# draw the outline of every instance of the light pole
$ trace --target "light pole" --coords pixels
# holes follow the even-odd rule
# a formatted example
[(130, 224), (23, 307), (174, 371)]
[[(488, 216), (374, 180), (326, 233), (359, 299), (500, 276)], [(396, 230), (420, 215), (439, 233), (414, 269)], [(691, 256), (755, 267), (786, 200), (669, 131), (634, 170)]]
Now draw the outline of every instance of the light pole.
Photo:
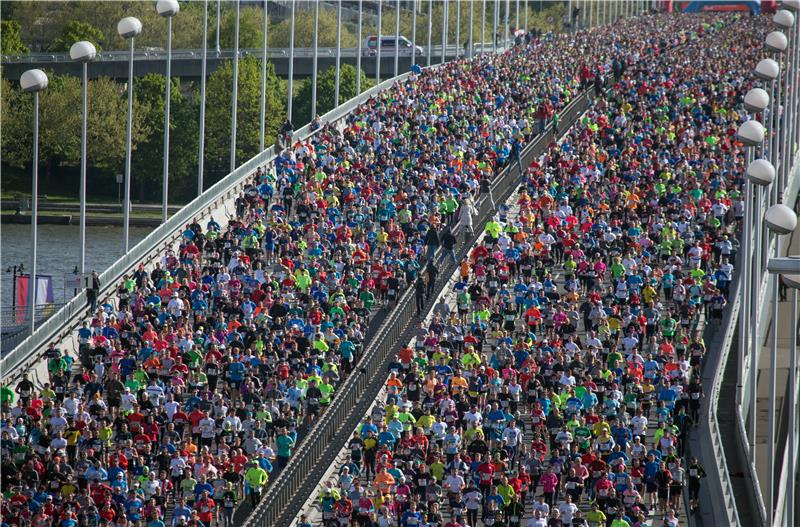
[(456, 55), (456, 59), (458, 59), (461, 53), (460, 30), (461, 8), (461, 2), (457, 1), (456, 4), (456, 29), (455, 33)]
[(380, 69), (381, 67), (381, 50), (382, 16), (382, 4), (381, 0), (377, 0), (377, 29), (376, 56), (376, 85), (380, 83), (380, 79), (381, 73)]
[(472, 58), (474, 55), (474, 37), (473, 33), (474, 9), (474, 0), (470, 0), (469, 7), (469, 58)]
[(133, 83), (134, 79), (133, 72), (134, 44), (135, 37), (142, 31), (142, 23), (136, 17), (127, 17), (120, 20), (117, 27), (118, 33), (122, 38), (130, 40), (128, 83), (127, 89), (128, 93), (128, 100), (126, 134), (126, 151), (124, 181), (123, 224), (123, 253), (126, 254), (129, 249), (129, 224), (130, 202), (131, 172), (133, 93)]
[(341, 35), (342, 13), (342, 1), (338, 0), (337, 5), (337, 18), (336, 41), (336, 56), (335, 81), (334, 108), (339, 106), (340, 92), (340, 81), (341, 77), (340, 73), (341, 53)]
[[(400, 39), (399, 41), (400, 33), (400, 0), (396, 0), (395, 5), (395, 28), (394, 41), (395, 39), (394, 48), (394, 68), (393, 72), (395, 77), (397, 77), (399, 72), (399, 59)], [(338, 64), (337, 66), (337, 73), (338, 71)]]
[(776, 80), (779, 76), (780, 72), (780, 68), (777, 62), (772, 59), (768, 58), (760, 61), (754, 70), (754, 76), (765, 83), (769, 83), (770, 93), (767, 128), (769, 133), (767, 144), (768, 156), (774, 166), (777, 162), (775, 128), (778, 122), (776, 113)]
[(240, 1), (236, 0), (235, 5), (235, 19), (234, 42), (233, 75), (232, 100), (231, 131), (230, 164), (230, 172), (234, 171), (236, 167), (236, 150), (237, 128), (238, 92), (239, 37), (240, 17)]
[[(749, 276), (746, 272), (741, 275), (747, 278), (740, 281), (743, 292), (742, 298), (750, 301), (742, 303), (749, 307), (749, 315), (745, 319), (750, 324), (750, 332), (745, 332), (751, 339), (756, 334), (757, 312), (758, 283), (755, 278), (756, 274), (757, 260), (756, 256), (750, 257), (751, 251), (755, 256), (759, 252), (760, 240), (760, 229), (754, 228), (754, 223), (760, 215), (753, 216), (753, 208), (754, 200), (758, 211), (760, 207), (760, 201), (754, 199), (754, 193), (760, 198), (761, 194), (761, 185), (757, 182), (753, 182), (748, 174), (749, 183), (745, 189), (745, 222), (743, 243), (744, 247), (744, 260), (750, 271)], [(765, 131), (763, 126), (757, 121), (752, 119), (744, 122), (737, 131), (737, 139), (748, 147), (747, 152), (748, 167), (753, 160), (753, 148), (763, 144)], [(751, 412), (750, 419), (752, 428), (748, 431), (751, 455), (755, 454), (755, 429), (754, 425), (755, 413), (755, 392), (754, 388), (756, 380), (754, 370), (757, 366), (755, 344), (758, 340), (754, 340), (754, 347), (750, 353), (750, 367), (751, 397), (750, 402)], [(755, 245), (752, 242), (754, 229), (756, 233)], [(751, 282), (752, 289), (747, 287), (748, 277)], [(743, 342), (745, 349), (748, 343), (745, 338)], [(758, 184), (757, 194), (753, 189)]]
[(448, 27), (448, 7), (449, 1), (445, 0), (443, 3), (442, 22), (442, 43), (441, 60), (441, 64), (445, 64), (446, 60), (447, 37)]
[(313, 45), (312, 72), (312, 86), (311, 109), (311, 116), (312, 122), (316, 115), (317, 97), (318, 59), (318, 40), (319, 14), (320, 2), (315, 2), (314, 11), (313, 28), (314, 26)]
[(360, 95), (361, 91), (361, 71), (362, 49), (362, 30), (363, 8), (363, 0), (358, 0), (358, 14), (357, 43), (356, 72), (356, 95)]
[(268, 1), (264, 0), (263, 5), (262, 40), (262, 74), (260, 108), (260, 126), (259, 151), (263, 152), (265, 148), (265, 139), (266, 99), (266, 81), (267, 71), (268, 49)]
[[(782, 83), (786, 87), (783, 103), (778, 99), (778, 105), (784, 108), (777, 126), (781, 135), (778, 145), (780, 159), (784, 161), (779, 167), (777, 188), (778, 200), (782, 199), (792, 163), (790, 154), (792, 150), (792, 144), (791, 131), (794, 127), (791, 116), (791, 105), (790, 100), (793, 95), (793, 86), (788, 85), (793, 82), (792, 53), (784, 61), (786, 65), (784, 78), (778, 82), (779, 90)], [(794, 16), (790, 10), (779, 9), (771, 19), (777, 27), (789, 32), (789, 36), (794, 36)], [(786, 42), (787, 47), (782, 50), (770, 48), (778, 54), (783, 54), (789, 46), (788, 38)]]
[(199, 125), (198, 156), (198, 196), (203, 193), (204, 166), (205, 124), (206, 90), (207, 54), (208, 6), (208, 0), (204, 0), (204, 11), (203, 24), (202, 47), (201, 78), (200, 87), (200, 121)]
[(414, 0), (411, 11), (411, 67), (413, 68), (417, 63), (417, 2), (418, 1)]
[(167, 19), (167, 50), (166, 73), (165, 108), (164, 142), (163, 163), (163, 180), (162, 203), (162, 219), (165, 223), (168, 218), (169, 150), (171, 79), (172, 18), (179, 12), (180, 7), (176, 0), (159, 0), (156, 5), (156, 9), (159, 15)]
[(791, 523), (795, 517), (795, 504), (796, 481), (798, 454), (797, 449), (798, 432), (797, 381), (797, 363), (798, 307), (798, 288), (800, 288), (800, 275), (783, 275), (783, 282), (792, 289), (791, 300), (791, 317), (792, 325), (790, 333), (793, 337), (790, 342), (789, 389), (789, 409), (788, 438), (787, 442), (789, 454), (789, 474), (786, 497), (787, 501), (785, 518)]
[(80, 193), (79, 197), (80, 205), (80, 213), (79, 226), (80, 245), (79, 266), (81, 274), (85, 274), (85, 229), (86, 207), (87, 136), (87, 110), (88, 62), (92, 61), (96, 56), (96, 49), (94, 45), (87, 41), (79, 41), (72, 45), (70, 49), (70, 56), (72, 60), (77, 62), (82, 63), (82, 111), (81, 146), (80, 185)]
[(416, 65), (416, 48), (417, 50), (416, 41), (417, 19), (417, 3), (415, 0), (412, 5), (412, 26), (411, 41), (412, 45), (411, 66), (412, 67)]
[(429, 67), (431, 66), (432, 47), (432, 19), (433, 13), (432, 9), (433, 5), (433, 0), (428, 0), (428, 23), (427, 46), (426, 55), (427, 57), (426, 62), (426, 66)]
[[(772, 188), (771, 203), (777, 203), (781, 200), (788, 172), (786, 164), (791, 164), (788, 153), (791, 149), (790, 140), (785, 140), (790, 127), (789, 110), (790, 104), (785, 100), (790, 95), (786, 83), (790, 80), (791, 72), (784, 67), (784, 75), (779, 75), (776, 90), (776, 103), (774, 108), (779, 115), (774, 117), (775, 134), (772, 145), (775, 151), (773, 155), (773, 162), (778, 170), (778, 183)], [(788, 47), (788, 39), (782, 31), (774, 31), (767, 35), (765, 45), (766, 49), (774, 53), (776, 58), (783, 55)], [(794, 16), (790, 11), (782, 9), (776, 12), (772, 20), (779, 28), (791, 30), (794, 23)], [(786, 85), (785, 95), (781, 95)], [(782, 112), (778, 111), (783, 108)]]
[(217, 0), (216, 5), (216, 53), (218, 57), (221, 51), (220, 44), (220, 29), (221, 15), (220, 11), (221, 5), (221, 0)]
[(291, 0), (290, 9), (290, 34), (289, 38), (290, 52), (288, 69), (287, 98), (287, 119), (291, 124), (292, 118), (293, 88), (294, 51), (295, 16), (295, 8), (296, 0)]
[[(25, 92), (33, 93), (33, 150), (32, 173), (31, 228), (32, 249), (31, 258), (31, 269), (29, 281), (30, 330), (32, 335), (35, 329), (36, 280), (38, 220), (38, 166), (39, 158), (38, 154), (39, 140), (39, 92), (47, 88), (48, 78), (44, 72), (38, 69), (32, 69), (23, 73), (20, 79), (21, 89)], [(16, 265), (13, 272), (16, 276)], [(22, 271), (22, 264), (18, 268)], [(13, 286), (16, 287), (16, 279)], [(16, 298), (12, 298), (13, 303)]]
[(485, 33), (486, 21), (486, 0), (482, 0), (481, 23), (481, 42), (480, 53), (483, 54), (484, 52)]
[[(774, 508), (775, 486), (774, 472), (776, 465), (775, 455), (776, 421), (775, 417), (776, 401), (777, 344), (778, 326), (778, 303), (773, 297), (772, 306), (772, 336), (770, 357), (768, 415), (768, 437), (767, 444), (768, 450), (767, 491), (767, 511), (768, 525), (773, 526), (775, 512)], [(767, 228), (776, 235), (773, 257), (780, 257), (781, 236), (792, 233), (797, 228), (797, 217), (793, 210), (783, 204), (775, 204), (768, 209), (764, 215), (764, 222)], [(773, 296), (777, 294), (779, 283), (778, 274), (772, 274)], [(788, 382), (793, 386), (797, 380), (793, 377), (789, 377)], [(791, 336), (792, 341), (796, 341), (797, 336), (796, 331)], [(790, 400), (790, 414), (795, 401)], [(793, 448), (793, 444), (787, 442), (788, 448)], [(796, 317), (792, 324), (796, 327), (797, 322)], [(789, 477), (793, 479), (796, 475), (792, 473)], [(755, 392), (751, 397), (755, 398)]]

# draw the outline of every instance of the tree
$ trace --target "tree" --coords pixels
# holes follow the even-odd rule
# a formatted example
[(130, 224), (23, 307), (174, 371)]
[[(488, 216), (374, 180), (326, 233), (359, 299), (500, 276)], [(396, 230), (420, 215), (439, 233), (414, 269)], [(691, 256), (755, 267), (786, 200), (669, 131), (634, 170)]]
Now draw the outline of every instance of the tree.
[(71, 21), (66, 24), (61, 34), (53, 43), (50, 47), (50, 51), (59, 52), (68, 52), (74, 43), (85, 40), (91, 42), (96, 48), (98, 52), (102, 50), (102, 43), (106, 42), (103, 32), (90, 24), (79, 21)]
[[(335, 92), (335, 81), (336, 67), (332, 66), (318, 75), (317, 84), (317, 114), (323, 115), (334, 108)], [(305, 78), (302, 83), (300, 89), (294, 98), (294, 120), (296, 124), (303, 124), (311, 121), (311, 103), (313, 82), (313, 78)], [(356, 68), (349, 64), (342, 64), (340, 78), (340, 104), (356, 96)], [(362, 70), (360, 73), (362, 92), (372, 85)]]
[[(239, 48), (261, 48), (263, 36), (263, 8), (252, 6), (242, 6), (240, 9), (240, 20), (239, 43)], [(220, 26), (220, 46), (224, 49), (234, 49), (235, 25), (235, 9), (229, 9), (221, 14), (222, 19)], [(208, 38), (209, 47), (214, 48), (216, 39), (215, 31), (209, 31)], [(268, 38), (271, 42), (272, 40), (268, 23)]]
[(3, 20), (0, 24), (0, 50), (4, 54), (25, 54), (29, 52), (29, 48), (21, 41), (20, 32), (20, 23), (14, 20)]
[[(212, 180), (228, 173), (230, 160), (230, 144), (232, 97), (232, 61), (227, 61), (210, 76), (207, 84), (206, 143), (206, 165)], [(252, 57), (239, 60), (239, 76), (237, 118), (237, 165), (258, 153), (260, 127), (261, 61)], [(277, 129), (285, 120), (285, 90), (275, 74), (273, 65), (268, 63), (266, 95), (266, 134), (265, 145), (273, 144)]]
[[(313, 47), (314, 23), (314, 14), (312, 10), (295, 11), (295, 47)], [(319, 39), (318, 46), (323, 47), (336, 47), (337, 12), (333, 9), (327, 9), (320, 6), (319, 21)], [(290, 38), (290, 19), (285, 19), (274, 26), (274, 30), (270, 30), (269, 38), (270, 46), (280, 48), (289, 48)], [(341, 34), (341, 46), (347, 48), (356, 47), (356, 37), (343, 23)]]

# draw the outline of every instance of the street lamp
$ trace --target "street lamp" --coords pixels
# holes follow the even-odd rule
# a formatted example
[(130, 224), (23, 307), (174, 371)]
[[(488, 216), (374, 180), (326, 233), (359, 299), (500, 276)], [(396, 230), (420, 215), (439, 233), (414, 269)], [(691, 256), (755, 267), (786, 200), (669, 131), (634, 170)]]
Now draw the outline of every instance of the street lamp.
[[(779, 278), (777, 274), (772, 274), (773, 297), (772, 306), (772, 334), (769, 377), (768, 423), (767, 458), (768, 462), (767, 481), (767, 511), (768, 525), (773, 525), (774, 513), (775, 482), (774, 473), (776, 464), (775, 457), (775, 447), (776, 425), (775, 421), (777, 354), (778, 314), (778, 303), (774, 297), (778, 294)], [(793, 210), (787, 206), (779, 203), (772, 206), (767, 210), (764, 216), (764, 221), (767, 228), (776, 235), (773, 257), (780, 256), (781, 236), (791, 233), (796, 229), (798, 220)], [(789, 381), (791, 385), (795, 385), (796, 380), (790, 376)], [(791, 339), (796, 341), (796, 331)], [(791, 480), (796, 476), (792, 473)], [(795, 404), (793, 399), (790, 404)], [(756, 396), (754, 391), (752, 398)], [(795, 319), (793, 325), (797, 324)]]
[(230, 165), (230, 172), (234, 171), (236, 167), (236, 150), (237, 128), (238, 92), (238, 75), (239, 53), (239, 39), (240, 17), (240, 1), (236, 0), (235, 5), (235, 20), (234, 43), (233, 76), (232, 103), (231, 130)]
[[(794, 94), (789, 91), (789, 86), (786, 86), (783, 105), (782, 119), (779, 120), (777, 115), (773, 117), (773, 125), (776, 129), (776, 134), (773, 140), (773, 147), (780, 145), (780, 155), (775, 151), (774, 160), (778, 169), (778, 183), (772, 190), (772, 202), (776, 203), (781, 199), (789, 167), (784, 165), (787, 161), (791, 164), (789, 154), (792, 150), (791, 146), (794, 140), (792, 123)], [(795, 21), (795, 15), (787, 9), (782, 9), (775, 12), (772, 22), (782, 30), (788, 30), (790, 35), (794, 35), (793, 28)], [(787, 62), (786, 72), (790, 74), (784, 76), (786, 80), (779, 79), (776, 98), (779, 109), (781, 104), (781, 92), (784, 84), (791, 81), (792, 62), (791, 57)], [(775, 53), (781, 53), (785, 50), (775, 49)], [(780, 165), (777, 165), (779, 157), (781, 161)], [(787, 142), (787, 131), (790, 136)], [(780, 37), (775, 41), (780, 43)], [(788, 122), (789, 128), (786, 128)]]
[(94, 60), (96, 56), (96, 49), (94, 45), (87, 41), (79, 41), (72, 45), (70, 49), (70, 56), (72, 60), (81, 63), (83, 71), (82, 76), (82, 116), (81, 149), (80, 188), (80, 217), (79, 221), (80, 227), (80, 248), (79, 265), (81, 274), (85, 273), (85, 228), (86, 206), (86, 181), (87, 159), (87, 96), (88, 74), (88, 63)]
[(123, 241), (124, 255), (129, 251), (129, 220), (130, 200), (132, 132), (133, 90), (133, 78), (134, 41), (136, 36), (140, 34), (142, 30), (142, 25), (138, 18), (132, 17), (128, 17), (121, 19), (117, 26), (118, 33), (122, 38), (130, 40), (128, 79), (128, 102), (127, 117), (126, 140), (126, 152), (124, 182), (123, 227)]
[[(205, 131), (206, 86), (207, 57), (208, 53), (207, 37), (208, 25), (208, 0), (204, 0), (203, 30), (202, 37), (202, 51), (201, 72), (200, 95), (200, 113), (198, 151), (198, 196), (203, 193), (204, 163)], [(219, 7), (219, 1), (216, 6)]]
[(172, 18), (177, 15), (180, 9), (178, 2), (175, 0), (159, 0), (156, 5), (156, 9), (159, 15), (167, 19), (167, 49), (166, 72), (165, 113), (164, 140), (163, 165), (162, 218), (165, 223), (168, 218), (168, 183), (169, 161), (169, 138), (170, 116), (171, 74), (172, 24)]
[[(39, 158), (38, 154), (39, 138), (38, 130), (39, 126), (39, 92), (47, 88), (48, 84), (48, 78), (44, 72), (38, 69), (32, 69), (23, 73), (20, 79), (21, 89), (25, 92), (33, 93), (33, 151), (32, 174), (32, 204), (31, 221), (32, 251), (31, 258), (32, 262), (29, 283), (30, 329), (32, 335), (35, 328), (36, 277), (38, 220), (38, 166)], [(22, 264), (18, 267), (22, 272)], [(13, 287), (16, 288), (16, 279)]]
[[(755, 218), (760, 218), (760, 210), (758, 216), (753, 214), (754, 194), (761, 196), (761, 186), (758, 178), (752, 177), (748, 173), (748, 180), (751, 184), (745, 184), (745, 221), (742, 247), (744, 256), (741, 260), (741, 272), (743, 277), (755, 276), (755, 270), (758, 266), (755, 255), (751, 260), (751, 253), (757, 254), (760, 243), (760, 235), (761, 229), (754, 228)], [(757, 317), (752, 314), (757, 313), (758, 306), (754, 305), (757, 298), (757, 280), (751, 280), (755, 293), (746, 285), (748, 280), (744, 279), (740, 281), (743, 309), (739, 319), (740, 337), (740, 353), (739, 362), (740, 366), (744, 366), (744, 355), (749, 339), (754, 338)], [(753, 148), (763, 144), (765, 131), (760, 122), (751, 119), (742, 123), (737, 131), (736, 138), (747, 147), (747, 155), (748, 168), (754, 157)], [(750, 404), (751, 410), (750, 421), (752, 425), (749, 431), (749, 445), (751, 454), (755, 453), (754, 419), (755, 397), (751, 397)], [(755, 346), (750, 355), (751, 368), (755, 366)], [(750, 387), (755, 386), (756, 379), (752, 369), (750, 375)], [(753, 244), (754, 229), (757, 238)], [(756, 205), (760, 209), (760, 201), (755, 201)], [(751, 333), (746, 332), (749, 324)], [(758, 190), (753, 191), (756, 185)]]

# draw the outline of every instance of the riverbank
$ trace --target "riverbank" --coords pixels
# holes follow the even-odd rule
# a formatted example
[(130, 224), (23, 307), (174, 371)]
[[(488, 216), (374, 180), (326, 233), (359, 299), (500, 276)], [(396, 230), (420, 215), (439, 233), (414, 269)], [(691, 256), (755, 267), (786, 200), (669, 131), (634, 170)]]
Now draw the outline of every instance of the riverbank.
[[(37, 224), (40, 225), (79, 225), (79, 214), (39, 214)], [(123, 219), (122, 215), (110, 214), (105, 214), (99, 215), (86, 213), (86, 225), (93, 226), (123, 226)], [(11, 224), (25, 224), (30, 225), (32, 221), (31, 214), (13, 213), (2, 213), (0, 216), (0, 224), (8, 225)], [(129, 225), (137, 227), (156, 227), (162, 223), (161, 217), (145, 217), (132, 215), (129, 219)]]
[[(63, 225), (79, 225), (80, 204), (73, 201), (52, 201), (40, 199), (39, 205), (38, 224)], [(123, 214), (122, 205), (118, 203), (88, 203), (86, 207), (86, 224), (98, 226), (123, 226)], [(0, 200), (0, 224), (31, 224), (30, 204), (27, 198), (16, 200)], [(162, 223), (162, 208), (160, 204), (133, 204), (131, 208), (130, 222), (131, 226), (150, 227), (156, 227)], [(175, 214), (183, 205), (169, 205), (168, 210), (169, 215)]]

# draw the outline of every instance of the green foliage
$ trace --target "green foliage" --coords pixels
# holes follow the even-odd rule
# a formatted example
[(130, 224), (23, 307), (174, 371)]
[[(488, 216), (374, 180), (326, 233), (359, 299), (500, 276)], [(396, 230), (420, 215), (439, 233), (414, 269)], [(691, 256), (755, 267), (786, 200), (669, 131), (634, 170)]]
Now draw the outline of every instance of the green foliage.
[[(207, 167), (212, 176), (217, 178), (229, 172), (232, 99), (233, 65), (231, 61), (227, 61), (212, 74), (207, 83), (206, 143)], [(258, 152), (260, 128), (261, 61), (254, 58), (246, 58), (239, 61), (239, 75), (237, 117), (237, 164), (241, 164)], [(276, 75), (272, 64), (268, 63), (266, 95), (266, 145), (272, 144), (280, 124), (285, 121), (285, 110), (286, 92)]]
[[(308, 10), (296, 10), (295, 15), (295, 33), (294, 46), (302, 48), (313, 48), (314, 22), (314, 14), (313, 9)], [(321, 5), (319, 16), (318, 47), (336, 47), (337, 11)], [(274, 29), (270, 29), (269, 38), (270, 47), (281, 48), (289, 48), (290, 38), (290, 21), (286, 19), (275, 25)], [(343, 23), (341, 33), (341, 46), (345, 48), (352, 48), (356, 46), (356, 35)]]
[(69, 21), (62, 31), (60, 36), (54, 41), (50, 47), (50, 51), (57, 52), (68, 52), (71, 46), (77, 42), (85, 40), (91, 42), (96, 48), (99, 53), (105, 41), (103, 32), (90, 24), (79, 21)]
[(28, 48), (22, 41), (20, 35), (20, 23), (14, 20), (3, 20), (0, 24), (0, 51), (3, 54), (25, 54), (29, 52)]
[[(263, 36), (263, 8), (251, 6), (241, 6), (240, 12), (239, 48), (261, 48)], [(221, 14), (222, 19), (220, 26), (220, 46), (224, 49), (234, 49), (235, 25), (235, 9), (229, 9)], [(209, 27), (208, 40), (210, 49), (214, 47), (216, 39), (215, 34), (216, 28)], [(269, 28), (268, 24), (268, 38), (272, 40)]]
[[(317, 115), (323, 115), (334, 108), (335, 92), (335, 65), (318, 74), (317, 85)], [(295, 125), (298, 126), (311, 121), (311, 105), (313, 81), (311, 77), (302, 81), (299, 91), (295, 95), (293, 103), (293, 114)], [(356, 68), (349, 64), (343, 64), (340, 69), (340, 104), (356, 96)], [(361, 88), (363, 92), (373, 85), (361, 70)]]

